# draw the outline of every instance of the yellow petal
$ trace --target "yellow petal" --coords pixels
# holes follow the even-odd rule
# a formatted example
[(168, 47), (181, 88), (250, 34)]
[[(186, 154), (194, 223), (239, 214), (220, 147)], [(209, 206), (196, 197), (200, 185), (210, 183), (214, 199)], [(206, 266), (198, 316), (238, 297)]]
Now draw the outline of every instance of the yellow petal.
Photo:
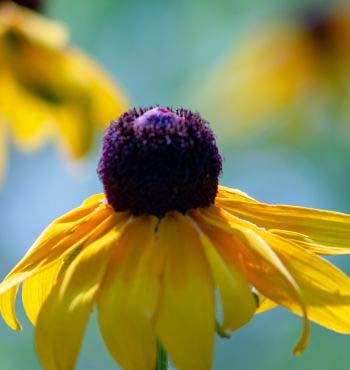
[(64, 263), (60, 258), (49, 267), (38, 272), (24, 280), (22, 288), (22, 299), (26, 314), (35, 327), (37, 318), (43, 304), (47, 298), (54, 286), (57, 280), (59, 272), (61, 269)]
[(305, 249), (309, 250), (314, 253), (321, 255), (335, 255), (350, 254), (350, 242), (347, 247), (346, 241), (342, 246), (336, 246), (337, 241), (336, 240), (333, 246), (326, 245), (322, 243), (316, 241), (312, 239), (307, 235), (292, 231), (286, 230), (270, 229), (269, 231), (272, 233), (297, 244)]
[(74, 104), (69, 105), (68, 103), (63, 107), (57, 107), (53, 108), (53, 112), (55, 127), (55, 131), (58, 145), (59, 145), (64, 153), (68, 153), (68, 155), (74, 159), (79, 159), (85, 156), (91, 148), (95, 134), (95, 128), (91, 120), (87, 106), (81, 106)]
[(0, 295), (0, 312), (4, 320), (7, 324), (10, 327), (14, 330), (21, 330), (21, 326), (17, 319), (15, 308), (16, 299), (18, 288), (17, 284), (11, 288), (6, 291), (5, 293)]
[(169, 354), (176, 367), (182, 370), (211, 370), (215, 326), (214, 289), (210, 271), (202, 246), (190, 220), (178, 213), (173, 213), (166, 216), (162, 221), (159, 227), (158, 243), (168, 247), (168, 254), (162, 284), (162, 289), (156, 325), (157, 332), (163, 345)]
[[(0, 107), (1, 113), (8, 122), (10, 128), (16, 145), (23, 150), (33, 150), (39, 148), (48, 138), (51, 133), (50, 118), (50, 113), (47, 106), (27, 92), (23, 87), (19, 86), (10, 74), (10, 71), (1, 75), (1, 82), (2, 90), (0, 93)], [(4, 68), (9, 68), (5, 66)]]
[[(42, 262), (46, 257), (50, 256), (52, 261), (52, 257), (57, 257), (63, 253), (68, 248), (79, 242), (83, 241), (85, 236), (90, 232), (104, 219), (112, 213), (110, 209), (103, 206), (98, 210), (94, 211), (98, 206), (98, 201), (84, 204), (52, 222), (42, 233), (37, 240), (18, 264), (13, 269), (8, 275), (5, 280), (14, 274), (25, 269), (32, 269), (38, 264)], [(0, 284), (0, 295), (2, 291), (2, 284)], [(51, 255), (54, 250), (57, 255)]]
[(19, 6), (13, 2), (9, 2), (1, 5), (0, 12), (0, 24), (6, 25), (8, 29), (36, 43), (51, 47), (60, 48), (66, 45), (68, 38), (68, 34), (67, 30), (63, 24), (43, 16), (38, 13), (21, 6)]
[[(105, 128), (111, 120), (117, 117), (126, 110), (129, 104), (121, 91), (113, 81), (112, 77), (107, 74), (95, 63), (83, 53), (79, 50), (74, 48), (70, 48), (65, 51), (64, 56), (60, 56), (62, 59), (62, 66), (59, 66), (66, 79), (62, 82), (52, 81), (50, 90), (57, 91), (56, 95), (65, 97), (66, 101), (64, 105), (58, 106), (54, 111), (55, 120), (57, 129), (61, 136), (60, 144), (67, 148), (69, 152), (73, 157), (78, 159), (86, 154), (90, 148), (94, 137), (98, 128)], [(80, 70), (79, 74), (80, 78), (76, 77), (76, 70)], [(80, 90), (79, 94), (76, 93)]]
[(84, 77), (87, 84), (89, 84), (89, 90), (91, 94), (91, 119), (95, 126), (106, 127), (111, 120), (116, 118), (128, 108), (129, 103), (125, 95), (119, 87), (119, 84), (115, 83), (113, 78), (105, 72), (103, 70), (99, 65), (77, 48), (67, 50), (67, 55), (71, 61), (73, 70), (79, 70)]
[(73, 370), (80, 348), (82, 339), (87, 322), (95, 301), (95, 297), (107, 266), (112, 249), (116, 244), (126, 224), (126, 219), (110, 218), (108, 222), (110, 227), (100, 238), (83, 250), (62, 275), (62, 281), (56, 285), (42, 307), (37, 322), (35, 334), (37, 351), (43, 367), (47, 370)]
[[(86, 155), (91, 148), (96, 133), (110, 121), (118, 116), (127, 108), (128, 104), (122, 92), (114, 82), (112, 78), (87, 56), (79, 50), (53, 42), (42, 42), (40, 35), (37, 39), (25, 32), (20, 21), (18, 27), (12, 26), (3, 38), (4, 49), (6, 54), (8, 74), (11, 80), (10, 88), (6, 89), (6, 94), (0, 94), (0, 106), (4, 106), (6, 115), (13, 127), (17, 144), (24, 148), (32, 148), (40, 144), (50, 137), (57, 139), (58, 144), (73, 158), (78, 159)], [(34, 27), (35, 32), (46, 28), (42, 27)]]
[[(50, 249), (47, 248), (43, 249), (33, 250), (33, 254), (24, 257), (24, 258), (6, 277), (0, 285), (0, 295), (29, 277), (44, 270), (51, 268), (54, 263), (59, 259), (69, 264), (83, 248), (91, 242), (97, 239), (105, 229), (104, 220), (108, 220), (107, 215), (102, 212), (97, 215), (100, 222), (96, 224), (92, 223), (86, 223), (76, 230), (72, 237), (68, 237), (64, 238)], [(93, 220), (96, 221), (97, 217)]]
[(273, 24), (269, 22), (268, 26), (261, 26), (252, 31), (244, 41), (243, 45), (231, 55), (227, 55), (225, 60), (221, 63), (200, 88), (199, 96), (201, 105), (209, 118), (215, 117), (216, 121), (227, 122), (239, 122), (229, 128), (237, 133), (247, 132), (259, 128), (258, 123), (291, 107), (301, 98), (305, 88), (313, 88), (312, 84), (316, 67), (314, 66), (315, 58), (313, 54), (313, 47), (300, 28), (292, 24)]
[(227, 265), (217, 250), (215, 245), (218, 241), (215, 237), (215, 233), (211, 239), (200, 230), (198, 224), (197, 226), (201, 242), (202, 242), (215, 282), (220, 291), (221, 295), (223, 314), (224, 319), (221, 327), (224, 331), (229, 330), (234, 330), (238, 329), (250, 321), (254, 314), (256, 309), (256, 301), (248, 284), (244, 277), (233, 264)]
[(84, 201), (82, 205), (84, 206), (93, 205), (98, 205), (104, 202), (105, 200), (105, 194), (103, 193), (99, 193), (101, 194), (96, 194), (91, 196)]
[[(307, 307), (308, 315), (310, 319), (323, 326), (341, 333), (350, 333), (350, 279), (342, 272), (329, 262), (293, 243), (287, 242), (280, 238), (276, 237), (274, 241), (270, 240), (269, 243), (284, 264), (293, 276), (300, 289), (304, 301)], [(287, 307), (295, 313), (300, 314), (300, 308), (295, 305), (294, 302), (290, 302)]]
[(253, 198), (249, 196), (249, 195), (238, 189), (234, 189), (220, 185), (218, 187), (218, 192), (216, 198), (216, 200), (227, 200), (229, 199), (237, 201), (249, 202), (253, 203), (257, 203), (257, 201)]
[(157, 306), (162, 272), (164, 267), (164, 256), (168, 246), (155, 243), (155, 237), (157, 218), (148, 216), (143, 216), (134, 221), (126, 230), (111, 260), (98, 300), (99, 316), (99, 324), (105, 343), (111, 354), (124, 370), (154, 370), (156, 357), (156, 345), (157, 341), (152, 321)]
[(317, 253), (324, 254), (345, 254), (350, 253), (350, 215), (336, 212), (292, 206), (282, 205), (268, 205), (263, 203), (237, 200), (237, 197), (233, 195), (230, 199), (218, 198), (217, 204), (232, 214), (240, 218), (251, 222), (262, 228), (271, 229), (275, 233), (300, 245)]
[[(85, 246), (99, 238), (106, 229), (104, 220), (108, 218), (109, 210), (108, 213), (98, 212), (73, 233), (68, 234), (69, 238), (62, 236), (62, 240), (57, 240), (55, 244), (50, 245), (50, 238), (46, 239), (47, 247), (40, 247), (40, 243), (33, 248), (28, 252), (26, 257), (11, 271), (0, 285), (0, 312), (9, 326), (15, 329), (19, 329), (19, 324), (13, 324), (16, 322), (14, 309), (17, 290), (20, 283), (36, 274), (51, 275), (55, 270), (58, 263), (63, 266), (69, 265)], [(72, 222), (82, 211), (75, 210), (56, 221), (57, 225)], [(30, 314), (30, 318), (34, 320), (35, 312), (41, 303), (37, 301), (36, 306)], [(51, 239), (52, 244), (55, 239)], [(32, 293), (28, 292), (29, 296)]]
[(260, 294), (258, 294), (259, 302), (259, 306), (256, 311), (256, 313), (262, 313), (270, 310), (277, 307), (278, 305), (278, 304), (274, 302)]
[(273, 250), (269, 244), (264, 238), (268, 234), (249, 223), (241, 220), (212, 206), (211, 209), (200, 211), (209, 224), (213, 225), (227, 233), (229, 237), (222, 235), (217, 230), (217, 238), (221, 237), (224, 243), (226, 239), (226, 247), (234, 253), (242, 255), (241, 259), (246, 271), (249, 280), (256, 288), (260, 292), (267, 297), (282, 305), (287, 306), (292, 302), (301, 309), (304, 319), (304, 326), (302, 335), (294, 351), (295, 354), (300, 354), (307, 345), (309, 336), (309, 325), (307, 311), (299, 288), (292, 275), (285, 266)]

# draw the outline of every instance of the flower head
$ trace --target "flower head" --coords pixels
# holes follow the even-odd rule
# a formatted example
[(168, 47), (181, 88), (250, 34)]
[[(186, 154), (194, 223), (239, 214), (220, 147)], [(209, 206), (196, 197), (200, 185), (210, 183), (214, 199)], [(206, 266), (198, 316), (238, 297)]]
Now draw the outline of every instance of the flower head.
[(184, 213), (189, 209), (213, 205), (217, 191), (218, 179), (221, 169), (221, 158), (216, 145), (214, 136), (207, 123), (197, 114), (184, 109), (174, 110), (156, 107), (148, 109), (132, 110), (124, 114), (108, 128), (104, 139), (103, 152), (98, 171), (101, 180), (103, 184), (108, 203), (112, 205), (116, 211), (129, 211), (136, 215), (147, 213), (158, 216), (163, 216), (169, 211), (174, 210)]
[[(98, 131), (105, 127), (105, 123), (121, 113), (127, 106), (126, 98), (110, 77), (94, 62), (78, 49), (69, 45), (67, 30), (62, 24), (51, 20), (31, 10), (7, 1), (0, 5), (0, 141), (7, 134), (12, 134), (16, 145), (22, 149), (35, 149), (47, 141), (54, 139), (71, 158), (80, 159), (88, 153)], [(28, 5), (38, 3), (27, 1)]]
[[(350, 279), (332, 264), (321, 258), (318, 254), (349, 254), (350, 238), (350, 216), (340, 213), (290, 206), (264, 204), (237, 190), (216, 186), (222, 163), (209, 124), (198, 115), (187, 110), (156, 107), (129, 111), (111, 124), (106, 133), (99, 171), (106, 193), (92, 196), (79, 207), (50, 224), (19, 263), (0, 284), (0, 311), (5, 321), (14, 329), (20, 329), (14, 309), (18, 287), (23, 282), (22, 299), (27, 315), (35, 327), (36, 347), (45, 370), (70, 370), (74, 368), (87, 322), (93, 308), (97, 306), (99, 326), (107, 348), (116, 361), (126, 370), (154, 370), (158, 340), (179, 370), (210, 370), (211, 366), (215, 331), (226, 333), (237, 330), (248, 323), (256, 313), (280, 305), (303, 317), (303, 332), (294, 353), (300, 353), (308, 342), (309, 320), (341, 333), (350, 333)], [(216, 316), (216, 307), (221, 304), (222, 318)], [(256, 294), (261, 297), (261, 305), (257, 304)], [(191, 199), (187, 186), (193, 194)]]

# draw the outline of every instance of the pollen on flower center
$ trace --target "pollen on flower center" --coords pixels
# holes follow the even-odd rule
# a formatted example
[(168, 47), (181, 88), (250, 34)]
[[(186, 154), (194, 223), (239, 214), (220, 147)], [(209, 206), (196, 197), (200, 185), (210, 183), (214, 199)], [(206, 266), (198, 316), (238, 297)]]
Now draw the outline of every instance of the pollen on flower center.
[(109, 203), (117, 211), (129, 211), (136, 215), (147, 213), (160, 217), (169, 211), (174, 210), (184, 213), (190, 209), (210, 206), (214, 201), (217, 192), (218, 178), (221, 171), (222, 160), (217, 148), (214, 135), (206, 121), (201, 118), (199, 114), (183, 109), (173, 110), (169, 108), (152, 107), (131, 110), (120, 117), (117, 121), (113, 121), (107, 130), (104, 138), (102, 155), (98, 168), (98, 174), (104, 186), (104, 190)]

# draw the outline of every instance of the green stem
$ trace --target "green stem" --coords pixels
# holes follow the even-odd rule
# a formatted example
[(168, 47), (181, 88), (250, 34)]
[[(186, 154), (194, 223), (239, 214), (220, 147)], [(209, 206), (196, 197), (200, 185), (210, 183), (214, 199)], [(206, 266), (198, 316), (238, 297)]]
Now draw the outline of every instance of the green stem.
[(167, 370), (168, 368), (168, 359), (167, 354), (165, 350), (159, 341), (158, 340), (157, 347), (157, 357), (155, 370)]

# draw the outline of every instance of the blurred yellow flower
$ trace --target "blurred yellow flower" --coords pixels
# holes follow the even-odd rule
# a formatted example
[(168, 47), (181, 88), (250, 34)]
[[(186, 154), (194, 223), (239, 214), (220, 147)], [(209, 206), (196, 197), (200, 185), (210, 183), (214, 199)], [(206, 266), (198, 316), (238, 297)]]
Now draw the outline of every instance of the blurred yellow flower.
[[(309, 319), (340, 333), (350, 333), (350, 280), (343, 272), (316, 254), (341, 254), (350, 252), (350, 216), (340, 213), (283, 205), (270, 205), (258, 202), (240, 191), (218, 186), (221, 161), (213, 135), (208, 125), (199, 115), (183, 109), (173, 110), (157, 107), (130, 111), (111, 124), (106, 134), (98, 172), (106, 193), (92, 196), (79, 207), (58, 219), (48, 226), (25, 256), (0, 285), (0, 312), (11, 329), (21, 329), (15, 314), (15, 301), (19, 285), (23, 282), (22, 299), (27, 315), (35, 327), (36, 349), (45, 370), (72, 370), (75, 365), (88, 319), (94, 307), (98, 307), (98, 321), (107, 349), (124, 370), (154, 370), (159, 339), (178, 370), (211, 370), (215, 329), (220, 333), (235, 331), (249, 322), (257, 310), (256, 292), (275, 304), (281, 305), (304, 318), (304, 330), (294, 353), (299, 354), (307, 344), (309, 333)], [(216, 319), (216, 305), (222, 307), (223, 319)]]
[[(97, 130), (103, 128), (107, 122), (127, 108), (126, 98), (109, 75), (77, 48), (69, 46), (67, 32), (63, 25), (44, 17), (33, 11), (10, 2), (6, 2), (0, 5), (0, 142), (4, 142), (5, 134), (12, 135), (16, 145), (22, 149), (34, 149), (50, 139), (55, 139), (64, 152), (76, 160), (88, 153)], [(0, 153), (0, 173), (4, 166), (5, 153)]]
[(257, 123), (273, 118), (282, 113), (288, 117), (315, 105), (321, 106), (332, 102), (350, 119), (349, 99), (350, 67), (350, 8), (348, 4), (341, 7), (325, 9), (321, 7), (295, 18), (275, 20), (267, 24), (256, 25), (229, 56), (228, 54), (207, 78), (199, 93), (198, 104), (208, 116), (219, 120), (237, 133), (257, 127)]

